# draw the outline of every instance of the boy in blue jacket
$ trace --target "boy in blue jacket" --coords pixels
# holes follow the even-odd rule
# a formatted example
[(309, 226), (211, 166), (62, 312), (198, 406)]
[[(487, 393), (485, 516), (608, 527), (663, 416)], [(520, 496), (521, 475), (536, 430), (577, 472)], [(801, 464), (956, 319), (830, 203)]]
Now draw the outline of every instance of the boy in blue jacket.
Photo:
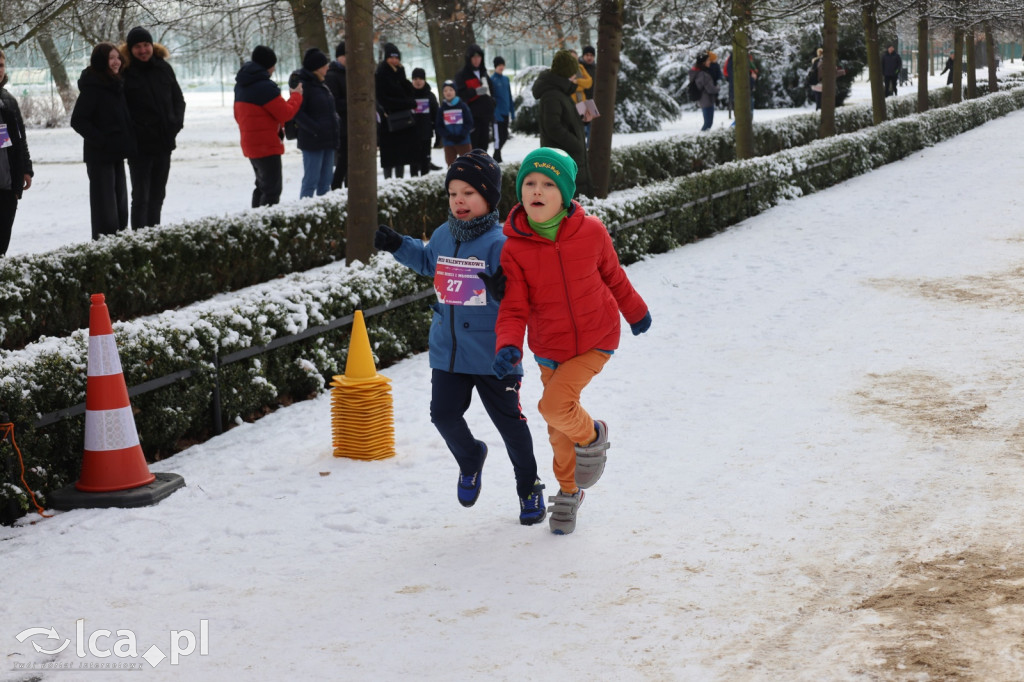
[(496, 56), (493, 61), (494, 68), (490, 77), (493, 89), (493, 95), (495, 102), (493, 139), (495, 148), (494, 158), (497, 162), (502, 163), (501, 149), (509, 137), (509, 123), (514, 120), (515, 106), (508, 77), (504, 76), (505, 62), (504, 57)]
[(474, 122), (469, 106), (456, 95), (455, 82), (447, 79), (442, 85), (442, 100), (437, 114), (436, 127), (438, 138), (442, 141), (446, 162), (449, 168), (457, 157), (472, 151), (470, 134), (474, 126)]
[(499, 304), (484, 286), (496, 275), (505, 238), (497, 212), (501, 182), (500, 168), (486, 152), (477, 149), (455, 159), (448, 169), (445, 185), (449, 201), (448, 221), (435, 230), (428, 242), (399, 234), (387, 226), (379, 226), (374, 242), (376, 248), (391, 252), (398, 261), (424, 276), (432, 277), (437, 300), (429, 336), (429, 357), (432, 374), (431, 419), (459, 465), (458, 500), (465, 507), (473, 506), (480, 495), (482, 467), (488, 452), (486, 444), (474, 438), (464, 417), (471, 401), (474, 387), (504, 443), (515, 472), (517, 494), (520, 499), (520, 524), (533, 525), (544, 520), (546, 513), (530, 432), (520, 406), (521, 365), (499, 380), (492, 371)]

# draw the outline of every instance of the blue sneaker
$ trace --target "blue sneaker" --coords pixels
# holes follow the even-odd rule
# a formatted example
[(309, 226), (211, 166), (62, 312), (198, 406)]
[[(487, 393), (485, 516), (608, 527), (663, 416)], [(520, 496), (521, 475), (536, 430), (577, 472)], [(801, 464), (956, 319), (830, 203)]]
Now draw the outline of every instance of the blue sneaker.
[(481, 441), (476, 441), (483, 450), (483, 454), (480, 461), (480, 469), (469, 475), (465, 475), (460, 472), (457, 493), (458, 499), (461, 505), (468, 508), (473, 506), (476, 502), (479, 496), (482, 484), (482, 467), (488, 451), (486, 444)]
[(542, 490), (546, 487), (538, 480), (536, 480), (530, 493), (524, 497), (520, 497), (520, 504), (521, 510), (519, 518), (521, 525), (533, 525), (542, 521), (546, 515), (546, 510)]

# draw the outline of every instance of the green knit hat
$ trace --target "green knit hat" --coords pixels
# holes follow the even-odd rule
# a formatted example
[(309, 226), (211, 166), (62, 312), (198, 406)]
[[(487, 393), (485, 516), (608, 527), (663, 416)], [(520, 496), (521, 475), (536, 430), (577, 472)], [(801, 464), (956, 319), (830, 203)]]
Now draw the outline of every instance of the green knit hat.
[(551, 66), (551, 70), (554, 74), (567, 79), (578, 73), (579, 65), (577, 59), (568, 51), (564, 50), (560, 50), (555, 53)]
[(531, 152), (523, 159), (516, 180), (516, 195), (518, 200), (522, 202), (522, 184), (526, 176), (534, 172), (540, 172), (554, 181), (559, 189), (565, 207), (570, 208), (576, 188), (575, 181), (578, 169), (575, 160), (565, 152), (559, 149), (547, 147), (542, 147)]

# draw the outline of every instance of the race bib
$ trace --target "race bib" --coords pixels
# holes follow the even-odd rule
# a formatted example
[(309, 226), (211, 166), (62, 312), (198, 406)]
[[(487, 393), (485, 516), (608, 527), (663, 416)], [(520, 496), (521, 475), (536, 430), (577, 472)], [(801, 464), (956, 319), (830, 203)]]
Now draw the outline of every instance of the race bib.
[(9, 133), (8, 128), (6, 124), (0, 124), (0, 148), (6, 148), (12, 146), (12, 142)]
[(446, 125), (461, 125), (463, 122), (463, 114), (461, 109), (450, 109), (443, 112), (443, 118)]
[(429, 108), (430, 103), (429, 99), (419, 99), (415, 99), (416, 106), (413, 113), (420, 114), (429, 113), (430, 107)]
[(450, 305), (483, 306), (487, 304), (486, 289), (478, 274), (484, 272), (486, 264), (482, 261), (474, 259), (461, 259), (439, 256), (437, 260), (434, 278), (434, 289), (440, 303)]

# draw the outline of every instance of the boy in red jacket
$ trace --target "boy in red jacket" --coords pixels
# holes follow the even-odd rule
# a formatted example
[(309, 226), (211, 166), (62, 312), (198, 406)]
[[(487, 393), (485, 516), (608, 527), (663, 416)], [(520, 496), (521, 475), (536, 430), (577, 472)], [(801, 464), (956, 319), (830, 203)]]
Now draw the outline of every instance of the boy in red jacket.
[(603, 473), (609, 441), (606, 423), (592, 418), (580, 404), (581, 391), (600, 372), (619, 344), (620, 311), (636, 336), (649, 330), (652, 318), (644, 301), (632, 286), (620, 264), (607, 228), (596, 217), (586, 215), (581, 205), (573, 200), (577, 167), (573, 159), (561, 150), (542, 147), (525, 156), (516, 181), (518, 203), (511, 211), (503, 228), (507, 241), (500, 257), (505, 287), (496, 325), (497, 341), (493, 370), (500, 379), (521, 361), (524, 332), (529, 328), (528, 344), (538, 363), (544, 388), (538, 408), (547, 423), (554, 456), (554, 473), (560, 484), (560, 493), (550, 498), (550, 529), (557, 534), (569, 534), (575, 529), (576, 514), (584, 495), (582, 489), (591, 487)]

